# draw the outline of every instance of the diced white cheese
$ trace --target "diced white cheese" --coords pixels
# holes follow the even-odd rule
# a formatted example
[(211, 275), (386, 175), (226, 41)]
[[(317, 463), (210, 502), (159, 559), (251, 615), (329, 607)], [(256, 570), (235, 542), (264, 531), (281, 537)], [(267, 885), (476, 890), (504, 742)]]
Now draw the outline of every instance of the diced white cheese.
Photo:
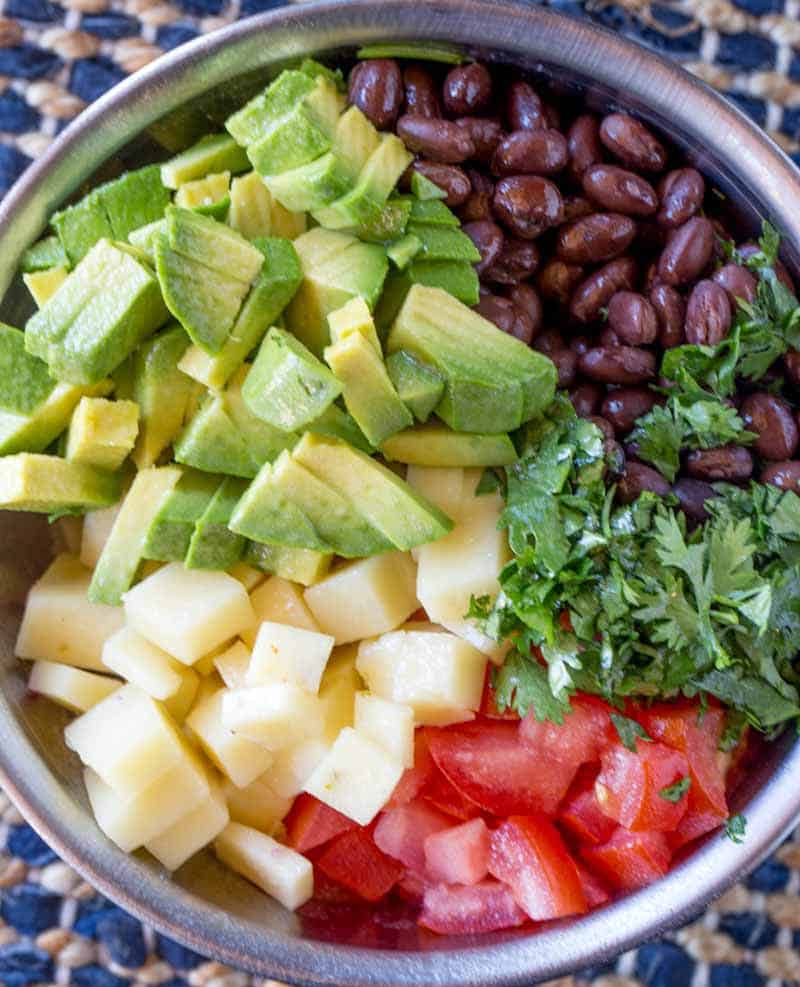
[(313, 896), (313, 868), (311, 862), (300, 854), (263, 833), (232, 821), (215, 841), (215, 851), (223, 862), (249, 880), (290, 910), (297, 909)]
[(279, 795), (274, 789), (268, 780), (274, 768), (270, 768), (264, 775), (242, 788), (238, 788), (227, 779), (223, 784), (223, 790), (231, 819), (242, 824), (272, 835), (291, 807), (292, 798)]
[(252, 656), (246, 675), (246, 685), (251, 686), (280, 682), (292, 683), (312, 694), (318, 693), (323, 673), (333, 648), (334, 640), (331, 636), (317, 632), (268, 621), (264, 621), (260, 626), (253, 650)]
[(251, 653), (241, 640), (235, 642), (213, 660), (215, 668), (228, 688), (239, 688), (245, 686), (245, 679), (251, 658)]
[(121, 687), (122, 683), (117, 679), (85, 671), (71, 666), (38, 660), (32, 666), (28, 684), (30, 690), (51, 700), (76, 713), (84, 713)]
[(222, 719), (224, 726), (235, 734), (253, 741), (272, 751), (292, 746), (311, 736), (319, 734), (322, 728), (321, 710), (317, 698), (291, 683), (273, 683), (268, 685), (225, 691), (222, 700)]
[(252, 593), (250, 597), (256, 619), (255, 625), (242, 634), (243, 641), (252, 649), (260, 623), (264, 621), (279, 623), (312, 631), (320, 630), (305, 601), (302, 587), (278, 576), (271, 576)]
[(414, 713), (410, 706), (404, 705), (389, 701), (371, 693), (362, 691), (356, 694), (355, 701), (354, 727), (357, 732), (378, 744), (393, 758), (401, 763), (405, 769), (414, 767)]
[(188, 670), (165, 652), (151, 643), (130, 627), (123, 627), (106, 641), (103, 650), (103, 662), (108, 669), (124, 678), (158, 700), (167, 700), (179, 691), (183, 683), (183, 671)]
[(175, 823), (159, 835), (145, 844), (147, 850), (170, 871), (175, 871), (196, 853), (209, 844), (223, 831), (230, 821), (229, 813), (223, 792), (219, 784), (215, 781), (210, 784), (209, 794), (201, 803), (181, 816)]

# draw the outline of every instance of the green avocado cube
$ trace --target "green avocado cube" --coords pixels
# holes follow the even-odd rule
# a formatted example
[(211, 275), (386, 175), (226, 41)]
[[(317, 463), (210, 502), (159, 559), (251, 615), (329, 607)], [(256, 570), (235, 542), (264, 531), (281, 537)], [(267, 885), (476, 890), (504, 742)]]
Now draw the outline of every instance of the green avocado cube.
[(60, 457), (25, 452), (0, 458), (0, 509), (46, 513), (52, 513), (81, 509), (90, 510), (109, 506), (118, 500), (120, 493), (120, 480), (118, 475), (81, 464), (68, 462)]
[(419, 171), (414, 170), (411, 176), (411, 193), (419, 200), (442, 200), (447, 198), (447, 192)]
[(347, 88), (341, 69), (331, 69), (327, 66), (311, 58), (305, 57), (300, 65), (299, 70), (314, 80), (321, 77), (327, 80), (340, 92), (345, 92)]
[(398, 350), (387, 358), (386, 365), (389, 376), (400, 398), (418, 421), (425, 422), (440, 401), (444, 391), (444, 377), (435, 367), (416, 358), (413, 354), (403, 350)]
[(342, 385), (343, 398), (347, 409), (367, 439), (373, 446), (378, 447), (390, 436), (413, 425), (413, 417), (399, 397), (390, 379), (382, 358), (361, 333), (351, 333), (325, 349), (325, 359)]
[(77, 462), (111, 471), (119, 469), (132, 450), (137, 437), (139, 410), (138, 405), (128, 400), (110, 400), (98, 397), (82, 397), (74, 412), (66, 439), (65, 458), (72, 462)]
[(413, 234), (409, 233), (387, 247), (387, 256), (392, 263), (400, 270), (405, 269), (421, 250), (422, 244), (418, 237)]
[(197, 521), (202, 517), (224, 479), (220, 476), (193, 470), (186, 470), (163, 504), (159, 512), (153, 519), (147, 532), (142, 552), (142, 558), (157, 561), (184, 561)]
[(372, 243), (378, 243), (388, 245), (404, 235), (407, 226), (410, 213), (411, 200), (404, 196), (394, 196), (385, 203), (373, 221), (362, 225), (358, 232), (360, 239)]
[(265, 181), (273, 197), (288, 210), (296, 212), (310, 211), (325, 206), (347, 192), (352, 183), (351, 175), (339, 156), (334, 151), (328, 151), (316, 160), (280, 174), (266, 176)]
[(325, 410), (321, 416), (307, 426), (307, 431), (340, 439), (356, 448), (368, 453), (373, 452), (374, 448), (368, 441), (351, 415), (338, 406), (338, 404), (333, 403)]
[(405, 269), (390, 272), (387, 278), (385, 288), (375, 311), (375, 322), (384, 330), (394, 321), (412, 285), (417, 284), (433, 288), (440, 288), (467, 305), (472, 306), (477, 305), (480, 297), (480, 288), (478, 276), (472, 263), (465, 261), (439, 261), (421, 260), (415, 257)]
[(329, 569), (333, 558), (332, 553), (322, 553), (317, 551), (253, 542), (247, 542), (245, 552), (245, 562), (265, 572), (268, 572), (287, 580), (306, 586), (313, 585), (324, 577)]
[(80, 387), (68, 384), (58, 384), (41, 404), (26, 415), (0, 409), (0, 457), (22, 452), (43, 452), (64, 432), (79, 401), (85, 394), (107, 393), (111, 388), (111, 381), (104, 381), (92, 388)]
[(334, 148), (354, 181), (372, 155), (380, 145), (381, 136), (374, 126), (358, 107), (350, 106), (338, 119), (334, 134)]
[(457, 216), (441, 201), (432, 198), (423, 200), (413, 199), (411, 204), (410, 221), (412, 223), (442, 226), (456, 228), (460, 227), (460, 222)]
[(340, 309), (329, 314), (328, 319), (331, 340), (334, 344), (354, 333), (362, 335), (372, 347), (378, 356), (382, 356), (382, 349), (369, 308), (362, 297), (354, 297)]
[(166, 219), (162, 218), (135, 229), (128, 236), (128, 242), (144, 253), (151, 265), (155, 265), (155, 242), (159, 236), (166, 233)]
[(421, 244), (421, 248), (414, 262), (425, 261), (465, 261), (471, 264), (480, 261), (480, 254), (471, 239), (459, 229), (428, 224), (409, 222), (408, 233), (417, 237)]
[(453, 523), (440, 509), (416, 492), (393, 472), (369, 456), (336, 439), (307, 433), (293, 449), (292, 458), (337, 491), (355, 507), (368, 522), (397, 548), (404, 551), (443, 537), (452, 529)]
[(148, 468), (137, 473), (119, 511), (94, 571), (88, 593), (90, 602), (117, 606), (121, 604), (123, 596), (133, 583), (143, 557), (144, 547), (153, 521), (158, 515), (180, 479), (182, 472), (179, 468), (172, 466), (159, 468)]
[(168, 189), (162, 184), (160, 165), (150, 165), (143, 168), (123, 174), (121, 177), (98, 188), (97, 192), (106, 211), (115, 240), (126, 240), (133, 230), (160, 219), (169, 203), (170, 197)]
[(315, 87), (315, 80), (309, 75), (299, 70), (285, 70), (261, 93), (254, 97), (243, 107), (227, 119), (225, 127), (239, 145), (247, 146), (258, 141), (266, 135), (277, 120), (288, 113), (304, 99)]
[(24, 415), (32, 412), (43, 403), (56, 387), (56, 381), (50, 376), (46, 363), (26, 351), (24, 332), (0, 322), (0, 409)]
[(263, 266), (250, 291), (220, 352), (212, 356), (196, 345), (190, 347), (181, 361), (180, 370), (212, 389), (220, 390), (240, 367), (248, 355), (259, 343), (267, 330), (278, 318), (295, 293), (302, 279), (302, 272), (297, 254), (291, 242), (280, 237), (253, 239), (253, 244), (264, 256)]
[(137, 403), (140, 413), (139, 434), (133, 456), (137, 468), (141, 470), (154, 465), (164, 451), (181, 431), (192, 391), (192, 381), (178, 370), (177, 363), (191, 342), (182, 327), (173, 324), (143, 343), (135, 352), (132, 362), (132, 397)]
[(248, 157), (255, 170), (263, 176), (277, 175), (289, 170), (308, 164), (329, 151), (332, 145), (332, 136), (313, 117), (304, 106), (299, 106), (279, 121), (258, 141), (248, 146)]
[(226, 212), (230, 202), (229, 194), (230, 190), (230, 171), (210, 174), (202, 178), (185, 183), (176, 191), (174, 201), (176, 206), (183, 208), (202, 210), (215, 207), (227, 199)]
[(24, 252), (20, 266), (23, 273), (34, 273), (56, 267), (64, 267), (68, 265), (68, 259), (60, 240), (57, 235), (50, 235), (35, 243)]
[(235, 174), (248, 170), (249, 162), (245, 149), (239, 146), (235, 140), (227, 134), (213, 134), (203, 138), (193, 146), (161, 165), (161, 181), (167, 189), (177, 189), (183, 184), (210, 174), (225, 171)]
[(465, 468), (506, 466), (515, 462), (518, 456), (513, 443), (507, 434), (483, 434), (456, 432), (439, 422), (432, 422), (393, 435), (381, 446), (381, 451), (387, 460), (413, 465), (431, 467), (461, 467)]
[(172, 206), (166, 210), (166, 230), (170, 248), (177, 253), (220, 274), (250, 284), (260, 271), (264, 260), (262, 253), (238, 233), (225, 224), (191, 210)]
[(342, 386), (332, 373), (297, 339), (289, 333), (274, 327), (268, 331), (242, 389), (244, 399), (251, 411), (265, 422), (286, 432), (302, 429), (320, 416), (342, 391)]
[(96, 243), (102, 239), (110, 240), (114, 238), (114, 233), (99, 190), (96, 189), (84, 197), (81, 201), (54, 214), (50, 222), (58, 236), (69, 263), (73, 267), (78, 264)]
[(225, 570), (236, 564), (242, 557), (245, 546), (245, 538), (232, 531), (228, 526), (235, 508), (248, 486), (248, 481), (239, 478), (227, 477), (218, 488), (206, 509), (196, 523), (185, 559), (186, 568)]

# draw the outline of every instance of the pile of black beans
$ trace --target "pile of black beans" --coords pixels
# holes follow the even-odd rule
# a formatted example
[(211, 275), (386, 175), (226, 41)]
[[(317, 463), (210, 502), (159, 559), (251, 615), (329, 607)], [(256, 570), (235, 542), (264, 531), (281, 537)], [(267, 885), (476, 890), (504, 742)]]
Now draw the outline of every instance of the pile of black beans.
[[(719, 239), (735, 241), (730, 220), (720, 214), (724, 204), (700, 173), (635, 117), (619, 111), (598, 117), (566, 95), (559, 95), (506, 70), (475, 63), (450, 68), (377, 59), (358, 63), (349, 75), (349, 97), (379, 129), (395, 131), (417, 156), (411, 167), (439, 185), (482, 257), (476, 266), (482, 286), (478, 310), (498, 327), (551, 357), (578, 413), (602, 428), (619, 469), (619, 497), (630, 502), (646, 489), (665, 496), (672, 489), (689, 518), (701, 520), (712, 481), (745, 482), (752, 477), (800, 492), (800, 428), (792, 405), (763, 386), (743, 387), (734, 399), (749, 430), (759, 436), (753, 444), (686, 452), (680, 475), (672, 487), (658, 471), (637, 460), (635, 444), (626, 441), (637, 420), (662, 400), (658, 370), (664, 350), (684, 343), (717, 344), (729, 333), (739, 298), (753, 300), (757, 278), (743, 266), (726, 261)], [(771, 371), (800, 393), (800, 353), (791, 352)], [(794, 291), (790, 276), (779, 262), (775, 272)], [(758, 249), (754, 243), (738, 243), (742, 257)]]

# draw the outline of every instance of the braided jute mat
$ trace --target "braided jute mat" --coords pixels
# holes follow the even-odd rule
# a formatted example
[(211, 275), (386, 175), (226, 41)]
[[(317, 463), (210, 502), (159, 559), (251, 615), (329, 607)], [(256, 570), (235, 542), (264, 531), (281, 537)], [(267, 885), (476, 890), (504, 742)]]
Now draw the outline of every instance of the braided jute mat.
[[(277, 0), (0, 0), (0, 196), (76, 114), (113, 84), (177, 45), (240, 18), (283, 5)], [(100, 896), (43, 844), (0, 791), (0, 987), (47, 985), (98, 987), (281, 987), (211, 962), (144, 927)], [(599, 22), (671, 56), (724, 93), (762, 125), (800, 164), (800, 0), (557, 0), (550, 0), (550, 6)], [(621, 956), (615, 963), (552, 983), (550, 987), (774, 987), (800, 984), (800, 831), (744, 882), (732, 889), (698, 920), (680, 931)]]

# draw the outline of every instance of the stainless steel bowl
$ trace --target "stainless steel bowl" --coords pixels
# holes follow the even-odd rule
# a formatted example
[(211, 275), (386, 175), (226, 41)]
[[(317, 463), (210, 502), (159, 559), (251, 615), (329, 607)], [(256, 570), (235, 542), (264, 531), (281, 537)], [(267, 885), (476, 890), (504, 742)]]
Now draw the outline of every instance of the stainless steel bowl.
[[(30, 516), (2, 515), (0, 519), (0, 781), (37, 831), (105, 895), (175, 939), (238, 967), (297, 983), (343, 987), (359, 985), (527, 985), (599, 962), (692, 917), (709, 901), (762, 859), (788, 831), (800, 813), (800, 747), (787, 738), (770, 746), (738, 794), (735, 809), (747, 811), (747, 839), (741, 847), (715, 835), (659, 883), (580, 920), (550, 924), (537, 931), (467, 939), (429, 937), (390, 913), (367, 922), (343, 908), (330, 920), (303, 923), (223, 869), (209, 854), (196, 859), (170, 880), (149, 858), (124, 856), (99, 832), (88, 811), (77, 763), (61, 742), (62, 718), (48, 704), (25, 698), (24, 671), (12, 656), (24, 591), (45, 565), (50, 551), (46, 524)], [(748, 120), (709, 89), (663, 59), (608, 32), (536, 7), (489, 0), (357, 0), (304, 5), (245, 20), (167, 55), (92, 105), (29, 170), (0, 206), (0, 319), (21, 325), (30, 305), (15, 273), (21, 251), (42, 232), (52, 211), (79, 189), (129, 163), (152, 159), (158, 144), (190, 140), (198, 110), (218, 119), (290, 60), (305, 55), (348, 56), (361, 44), (388, 40), (447, 42), (481, 58), (524, 66), (585, 94), (598, 109), (625, 106), (669, 135), (725, 193), (742, 205), (743, 221), (755, 227), (760, 216), (770, 217), (784, 235), (784, 259), (795, 267), (800, 249), (800, 177), (786, 157)]]

